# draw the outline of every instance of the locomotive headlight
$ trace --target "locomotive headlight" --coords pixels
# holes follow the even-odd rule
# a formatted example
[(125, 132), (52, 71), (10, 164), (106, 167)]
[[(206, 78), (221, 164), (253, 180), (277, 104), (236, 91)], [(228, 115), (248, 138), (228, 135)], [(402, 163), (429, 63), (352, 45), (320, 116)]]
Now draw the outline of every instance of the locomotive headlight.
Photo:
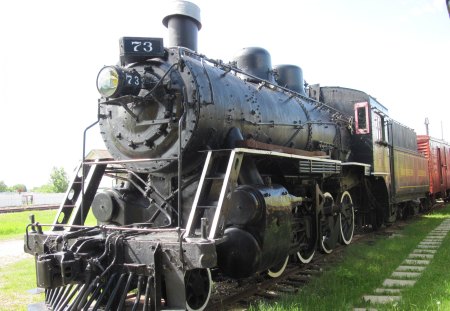
[(137, 71), (133, 69), (127, 69), (116, 66), (106, 66), (101, 69), (97, 77), (97, 88), (99, 92), (103, 97), (110, 98), (114, 98), (126, 95), (138, 95), (141, 88), (142, 81), (141, 77)]
[(116, 93), (118, 86), (119, 75), (117, 71), (114, 67), (110, 66), (102, 68), (98, 75), (97, 80), (97, 88), (100, 94), (105, 97), (110, 97), (114, 95)]

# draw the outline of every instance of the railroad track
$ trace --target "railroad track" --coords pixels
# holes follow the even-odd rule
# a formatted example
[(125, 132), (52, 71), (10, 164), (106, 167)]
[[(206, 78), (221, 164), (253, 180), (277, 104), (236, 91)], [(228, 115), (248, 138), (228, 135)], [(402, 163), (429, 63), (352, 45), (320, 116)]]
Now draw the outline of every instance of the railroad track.
[(0, 214), (7, 213), (11, 213), (27, 211), (46, 210), (56, 209), (59, 208), (59, 205), (49, 204), (45, 204), (47, 205), (34, 205), (28, 206), (8, 207), (0, 207)]
[[(279, 298), (284, 294), (295, 294), (312, 279), (316, 276), (320, 274), (329, 266), (338, 263), (346, 249), (345, 245), (340, 245), (335, 248), (331, 254), (324, 254), (317, 252), (311, 262), (307, 264), (302, 264), (298, 262), (289, 263), (284, 272), (279, 278), (271, 278), (263, 274), (240, 281), (226, 279), (219, 275), (215, 275), (215, 286), (208, 306), (205, 310), (209, 311), (216, 310), (246, 309), (253, 303), (263, 300), (272, 301)], [(389, 227), (385, 227), (375, 232), (371, 230), (366, 232), (361, 231), (353, 237), (352, 244), (368, 242), (373, 240), (380, 235), (392, 235), (410, 222), (411, 219), (402, 221), (398, 221), (393, 225)]]

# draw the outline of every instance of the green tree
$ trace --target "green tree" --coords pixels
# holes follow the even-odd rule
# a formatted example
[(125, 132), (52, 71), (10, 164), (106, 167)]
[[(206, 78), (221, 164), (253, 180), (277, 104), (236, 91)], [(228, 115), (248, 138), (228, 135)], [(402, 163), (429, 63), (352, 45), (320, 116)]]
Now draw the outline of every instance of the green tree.
[(54, 193), (55, 191), (54, 186), (50, 184), (49, 183), (38, 187), (33, 188), (32, 192), (45, 193)]
[(53, 187), (54, 188), (54, 192), (61, 193), (66, 191), (67, 190), (69, 181), (68, 180), (67, 174), (64, 169), (65, 168), (59, 167), (61, 168), (53, 167), (52, 170), (50, 177), (50, 183)]
[(27, 187), (23, 184), (17, 184), (13, 186), (10, 189), (10, 191), (17, 192), (22, 193), (20, 192), (25, 192), (27, 191)]
[(4, 182), (5, 181), (0, 181), (0, 192), (7, 192), (9, 190), (8, 187)]

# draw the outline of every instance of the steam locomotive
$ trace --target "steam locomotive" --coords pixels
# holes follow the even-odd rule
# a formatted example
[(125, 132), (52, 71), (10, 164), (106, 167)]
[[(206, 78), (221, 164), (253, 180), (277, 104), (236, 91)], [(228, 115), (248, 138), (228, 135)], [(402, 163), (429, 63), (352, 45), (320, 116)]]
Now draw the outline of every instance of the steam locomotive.
[[(417, 151), (417, 143), (414, 131), (389, 118), (387, 109), (374, 98), (363, 92), (347, 88), (310, 85), (306, 91), (301, 68), (294, 65), (272, 66), (269, 53), (261, 48), (243, 48), (229, 64), (197, 53), (197, 33), (201, 26), (199, 8), (190, 2), (177, 1), (173, 13), (162, 19), (169, 32), (169, 44), (165, 47), (162, 38), (124, 37), (120, 39), (120, 65), (106, 66), (98, 73), (97, 86), (101, 96), (98, 105), (98, 123), (108, 152), (94, 152), (88, 155), (79, 166), (53, 223), (44, 231), (45, 226), (34, 221), (27, 227), (25, 250), (36, 257), (37, 285), (45, 289), (47, 308), (51, 310), (150, 310), (174, 309), (203, 310), (207, 305), (211, 294), (212, 276), (219, 274), (239, 280), (260, 273), (276, 278), (282, 274), (288, 262), (309, 263), (317, 250), (330, 254), (337, 244), (351, 244), (355, 226), (370, 225), (375, 228), (415, 211), (425, 204), (429, 195), (428, 160)], [(117, 181), (115, 187), (99, 190), (99, 183), (105, 175)], [(91, 210), (99, 224), (93, 227), (85, 226), (84, 221)]]

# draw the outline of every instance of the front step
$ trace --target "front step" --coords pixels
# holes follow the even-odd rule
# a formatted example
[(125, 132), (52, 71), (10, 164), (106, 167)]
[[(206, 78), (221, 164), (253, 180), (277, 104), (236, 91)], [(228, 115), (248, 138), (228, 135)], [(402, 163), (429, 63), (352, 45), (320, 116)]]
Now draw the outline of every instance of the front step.
[[(71, 225), (83, 225), (88, 213), (106, 168), (107, 164), (102, 164), (98, 159), (93, 162), (86, 162), (84, 165), (82, 161), (78, 166), (66, 192), (64, 201), (61, 204), (54, 221), (53, 231), (59, 231), (64, 230), (64, 226), (58, 226), (58, 224)], [(71, 231), (77, 230), (73, 227), (67, 230)], [(84, 182), (84, 187), (81, 186)]]

